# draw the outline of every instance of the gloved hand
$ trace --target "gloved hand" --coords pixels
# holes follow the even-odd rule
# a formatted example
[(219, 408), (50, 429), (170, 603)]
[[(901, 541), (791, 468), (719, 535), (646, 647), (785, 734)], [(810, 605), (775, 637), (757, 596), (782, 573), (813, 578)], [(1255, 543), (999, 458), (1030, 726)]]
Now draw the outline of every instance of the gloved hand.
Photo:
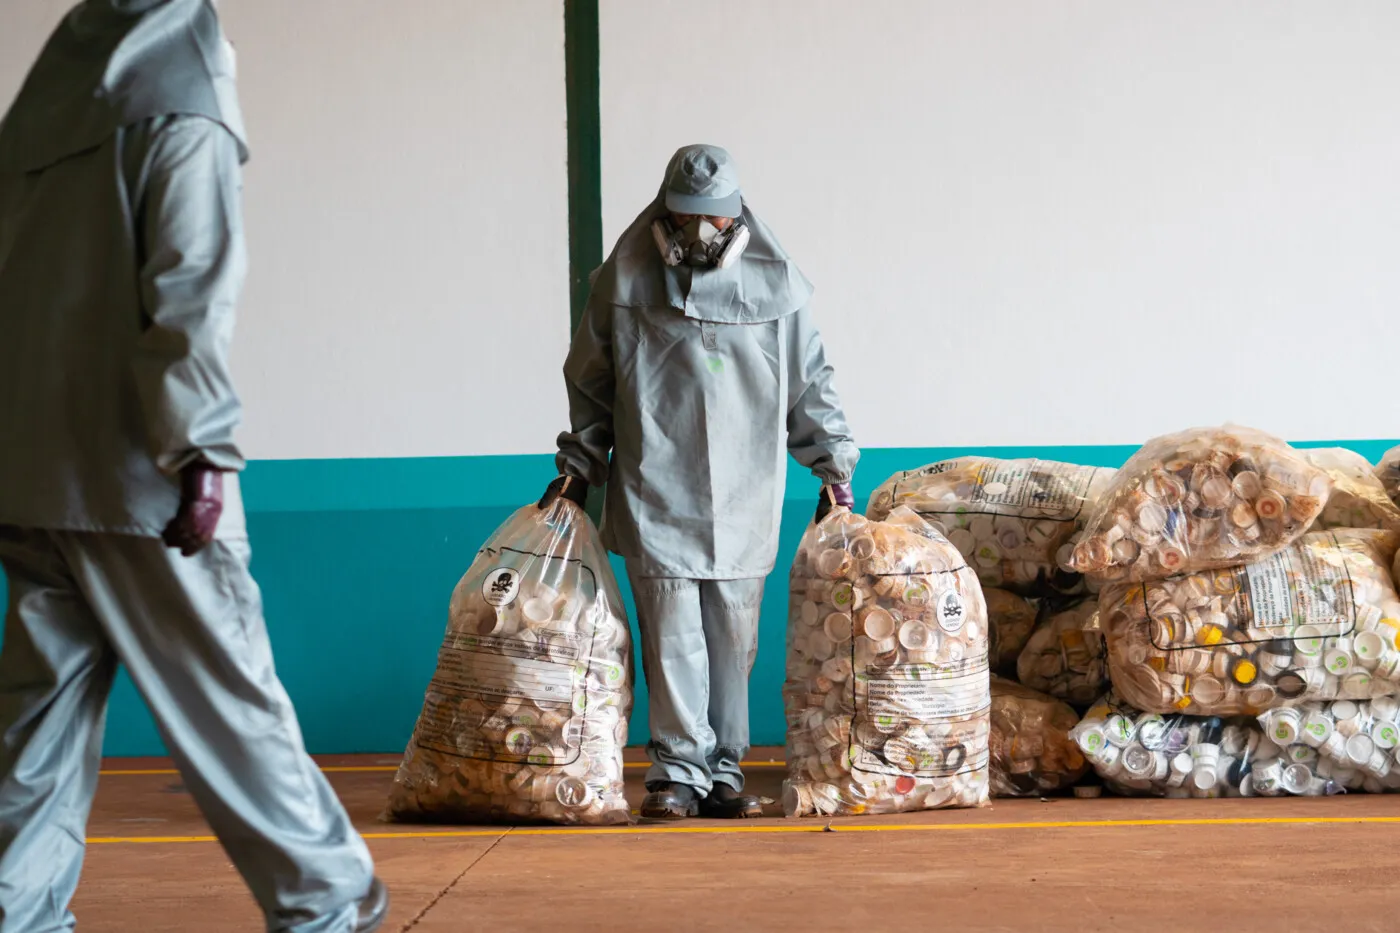
[(223, 511), (223, 473), (206, 463), (193, 463), (181, 472), (181, 498), (178, 512), (163, 531), (162, 538), (167, 547), (179, 550), (184, 557), (194, 556), (212, 542)]
[(576, 504), (581, 508), (585, 507), (589, 489), (588, 483), (576, 477), (566, 476), (558, 476), (548, 487), (538, 503), (538, 508), (542, 510), (549, 507), (560, 497), (568, 499)]
[(821, 491), (814, 520), (818, 525), (824, 520), (834, 507), (840, 506), (854, 511), (854, 500), (851, 485), (846, 483), (824, 485)]

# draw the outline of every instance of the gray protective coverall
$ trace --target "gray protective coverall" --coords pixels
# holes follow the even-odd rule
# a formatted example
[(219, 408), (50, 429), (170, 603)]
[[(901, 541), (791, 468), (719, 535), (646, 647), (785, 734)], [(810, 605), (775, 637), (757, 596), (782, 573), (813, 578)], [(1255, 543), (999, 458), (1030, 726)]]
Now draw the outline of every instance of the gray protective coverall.
[(82, 866), (85, 826), (98, 773), (107, 696), (118, 662), (126, 665), (194, 797), (266, 914), (269, 930), (349, 931), (373, 873), (367, 849), (304, 746), (292, 706), (276, 675), (250, 559), (235, 473), (227, 476), (224, 513), (214, 544), (189, 560), (164, 546), (158, 535), (178, 509), (180, 469), (198, 460), (232, 471), (244, 465), (232, 436), (240, 411), (228, 374), (227, 355), (245, 263), (240, 205), (240, 165), (246, 155), (227, 46), (209, 0), (90, 0), (68, 14), (45, 48), (0, 128), (0, 490), (0, 555), (11, 590), (0, 659), (0, 932), (44, 933), (74, 926), (67, 908)]
[(590, 299), (564, 366), (572, 429), (559, 437), (558, 470), (596, 485), (607, 484), (602, 533), (608, 548), (625, 557), (637, 604), (652, 731), (648, 786), (678, 781), (708, 793), (716, 780), (742, 790), (739, 762), (749, 747), (747, 683), (754, 658), (763, 581), (776, 560), (788, 452), (826, 483), (848, 482), (859, 458), (833, 386), (833, 375), (808, 306), (812, 288), (767, 227), (744, 205), (752, 240), (736, 264), (726, 270), (665, 266), (650, 231), (651, 222), (667, 212), (663, 191), (626, 231), (595, 276)]

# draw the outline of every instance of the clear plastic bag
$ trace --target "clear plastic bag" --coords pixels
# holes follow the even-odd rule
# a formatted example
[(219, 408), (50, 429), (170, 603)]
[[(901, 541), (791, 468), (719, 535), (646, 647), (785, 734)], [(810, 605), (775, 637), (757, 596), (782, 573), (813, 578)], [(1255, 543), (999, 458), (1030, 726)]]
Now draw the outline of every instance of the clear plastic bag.
[(1400, 740), (1400, 701), (1393, 697), (1380, 697), (1367, 701), (1342, 700), (1306, 703), (1300, 706), (1266, 711), (1258, 719), (1270, 739), (1284, 748), (1284, 761), (1275, 778), (1288, 792), (1302, 794), (1338, 793), (1345, 790), (1378, 793), (1400, 789), (1400, 764), (1395, 756)]
[(1267, 739), (1258, 723), (1248, 716), (1229, 719), (1146, 713), (1121, 700), (1112, 690), (1089, 710), (1070, 735), (1110, 791), (1126, 796), (1191, 797), (1202, 798), (1258, 796), (1256, 777), (1261, 762), (1278, 761), (1279, 749)]
[(1400, 507), (1400, 445), (1387, 451), (1382, 457), (1375, 469), (1375, 473), (1386, 493), (1393, 503)]
[(1089, 706), (1108, 686), (1107, 652), (1098, 621), (1097, 600), (1088, 599), (1053, 613), (1038, 624), (1018, 659), (1017, 676), (1020, 683), (1081, 708)]
[(625, 746), (632, 693), (630, 637), (623, 604), (598, 532), (581, 508), (561, 498), (543, 511), (532, 505), (517, 511), (486, 543), (452, 593), (447, 630), (423, 708), (394, 781), (385, 818), (409, 821), (532, 821), (589, 825), (628, 823), (632, 817), (624, 795), (622, 751)]
[(1227, 426), (1223, 428), (1198, 428), (1151, 440), (1129, 459), (1100, 498), (1085, 524), (1086, 533), (1066, 563), (1075, 572), (1100, 575), (1106, 581), (1140, 581), (1244, 564), (1287, 547), (1303, 534), (1319, 515), (1332, 488), (1329, 476), (1284, 442), (1254, 429)]
[(1357, 453), (1344, 448), (1321, 448), (1304, 451), (1305, 456), (1311, 464), (1327, 472), (1332, 481), (1332, 492), (1311, 530), (1326, 530), (1336, 528), (1374, 528), (1400, 532), (1400, 510), (1390, 498), (1371, 464)]
[(1395, 640), (1400, 627), (1400, 602), (1389, 570), (1398, 539), (1393, 533), (1374, 530), (1342, 529), (1312, 533), (1275, 555), (1241, 568), (1205, 572), (1141, 584), (1113, 584), (1100, 594), (1100, 620), (1107, 636), (1111, 679), (1119, 695), (1136, 707), (1160, 713), (1175, 711), (1201, 715), (1257, 714), (1271, 708), (1316, 699), (1363, 699), (1400, 692), (1400, 653)]
[(984, 587), (983, 592), (987, 607), (989, 626), (989, 653), (991, 672), (1006, 677), (1015, 678), (1018, 659), (1036, 625), (1040, 609), (1039, 599), (1026, 598), (1006, 590)]
[(875, 491), (869, 502), (867, 516), (880, 521), (900, 505), (912, 509), (950, 539), (975, 570), (984, 586), (1005, 588), (1035, 594), (1073, 587), (1077, 581), (1064, 579), (1056, 561), (1057, 551), (1076, 529), (1076, 524), (1113, 476), (1114, 470), (1041, 460), (1004, 460), (982, 457), (966, 457), (943, 461), (893, 476)]
[(977, 578), (954, 547), (910, 510), (897, 509), (882, 523), (839, 509), (806, 533), (791, 570), (785, 698), (788, 772), (782, 799), (787, 816), (881, 813), (984, 804), (988, 796), (989, 695), (986, 608)]
[(994, 675), (991, 679), (991, 793), (993, 797), (1045, 796), (1070, 787), (1086, 773), (1088, 764), (1068, 733), (1078, 724), (1079, 716), (1067, 705), (1057, 699)]

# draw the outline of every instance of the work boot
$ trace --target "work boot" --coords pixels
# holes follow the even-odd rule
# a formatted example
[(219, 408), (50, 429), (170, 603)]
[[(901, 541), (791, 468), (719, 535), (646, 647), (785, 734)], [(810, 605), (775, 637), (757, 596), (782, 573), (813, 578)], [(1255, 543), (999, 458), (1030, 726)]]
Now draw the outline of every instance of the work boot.
[(699, 808), (700, 815), (710, 818), (729, 819), (739, 819), (756, 818), (762, 816), (762, 805), (760, 799), (756, 796), (744, 794), (723, 783), (716, 783), (708, 796), (701, 801)]
[(389, 895), (387, 889), (376, 876), (372, 881), (369, 891), (359, 902), (355, 933), (373, 933), (381, 928), (389, 909)]
[(641, 816), (646, 819), (667, 820), (679, 820), (696, 815), (700, 804), (700, 796), (697, 790), (689, 785), (673, 782), (666, 782), (658, 785), (645, 796), (641, 808)]

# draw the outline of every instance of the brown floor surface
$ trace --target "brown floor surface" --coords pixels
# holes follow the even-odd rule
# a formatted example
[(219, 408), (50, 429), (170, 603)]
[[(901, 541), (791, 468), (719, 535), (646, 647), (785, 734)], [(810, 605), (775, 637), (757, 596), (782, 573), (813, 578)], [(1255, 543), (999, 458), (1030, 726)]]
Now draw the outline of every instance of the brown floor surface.
[[(776, 817), (740, 824), (705, 821), (619, 831), (390, 826), (375, 819), (392, 777), (393, 755), (320, 759), (372, 850), (395, 901), (387, 931), (607, 931), (890, 930), (919, 926), (970, 931), (1174, 931), (1389, 931), (1398, 929), (1400, 848), (1389, 844), (1400, 830), (1400, 798), (1358, 795), (1325, 799), (1183, 801), (1121, 800), (996, 801), (992, 808), (832, 821), (787, 821)], [(251, 900), (217, 844), (205, 841), (209, 832), (175, 774), (119, 773), (168, 770), (164, 761), (108, 761), (90, 824), (87, 867), (73, 907), (81, 930), (208, 933), (262, 928)], [(751, 767), (751, 789), (777, 798), (782, 769)], [(635, 803), (642, 793), (640, 768), (627, 771)], [(752, 759), (769, 759), (774, 750), (760, 750)]]

